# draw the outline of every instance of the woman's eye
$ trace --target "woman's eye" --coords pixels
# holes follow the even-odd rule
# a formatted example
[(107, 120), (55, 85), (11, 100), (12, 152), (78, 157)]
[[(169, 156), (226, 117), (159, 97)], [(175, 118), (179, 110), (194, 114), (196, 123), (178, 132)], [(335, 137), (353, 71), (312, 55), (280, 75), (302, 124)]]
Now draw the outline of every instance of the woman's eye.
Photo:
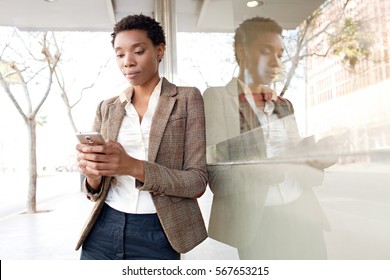
[(145, 50), (138, 50), (134, 52), (135, 54), (139, 55), (143, 54)]
[(267, 55), (271, 53), (272, 52), (268, 49), (263, 49), (262, 48), (261, 53)]
[(117, 56), (116, 54), (117, 58), (121, 58), (124, 57), (124, 54), (117, 54)]

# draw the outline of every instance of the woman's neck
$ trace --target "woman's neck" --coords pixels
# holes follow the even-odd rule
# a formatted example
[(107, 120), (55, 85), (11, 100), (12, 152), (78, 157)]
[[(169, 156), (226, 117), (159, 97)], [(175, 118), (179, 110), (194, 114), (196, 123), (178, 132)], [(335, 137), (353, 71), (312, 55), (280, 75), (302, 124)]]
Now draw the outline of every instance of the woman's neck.
[(141, 85), (137, 85), (133, 86), (134, 91), (133, 96), (133, 97), (143, 99), (146, 97), (150, 97), (160, 80), (160, 76), (159, 78), (158, 74), (155, 78), (151, 79), (147, 82)]

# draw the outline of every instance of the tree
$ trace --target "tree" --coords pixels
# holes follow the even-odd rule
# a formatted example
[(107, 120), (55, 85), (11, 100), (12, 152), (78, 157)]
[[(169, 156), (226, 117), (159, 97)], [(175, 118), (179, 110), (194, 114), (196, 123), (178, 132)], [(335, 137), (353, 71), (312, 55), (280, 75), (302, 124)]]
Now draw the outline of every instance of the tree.
[[(280, 96), (283, 96), (289, 88), (293, 79), (299, 76), (297, 72), (301, 63), (308, 57), (314, 56), (325, 57), (343, 52), (342, 46), (349, 44), (355, 45), (360, 44), (361, 40), (357, 43), (355, 37), (347, 35), (347, 31), (342, 20), (345, 16), (348, 5), (355, 0), (327, 0), (307, 18), (303, 21), (297, 29), (293, 30), (287, 30), (284, 34), (284, 41), (286, 45), (286, 58), (283, 62), (282, 69), (279, 79), (275, 82), (274, 87), (280, 86)], [(200, 34), (188, 35), (183, 40), (181, 49), (185, 50), (178, 60), (187, 62), (188, 66), (186, 68), (192, 68), (196, 74), (200, 76), (200, 80), (208, 87), (212, 84), (209, 77), (212, 77), (216, 75), (201, 75), (208, 72), (222, 73), (221, 78), (230, 79), (233, 73), (231, 66), (235, 64), (232, 46), (233, 43), (232, 34), (218, 34), (219, 38), (214, 34)], [(323, 19), (324, 11), (331, 8), (335, 11), (332, 18)], [(361, 51), (358, 55), (361, 60), (367, 53), (362, 49), (354, 48), (355, 53)], [(350, 24), (360, 30), (363, 25), (351, 19)], [(203, 54), (213, 52), (211, 57), (217, 61), (212, 63), (208, 57)], [(208, 50), (202, 50), (202, 44), (198, 43), (207, 40), (205, 46)], [(196, 56), (209, 59), (204, 62)], [(212, 45), (214, 38), (217, 38), (216, 44)], [(227, 44), (229, 47), (220, 47)], [(334, 4), (341, 4), (341, 6)]]
[[(10, 39), (11, 42), (5, 44), (0, 55), (0, 84), (20, 115), (23, 119), (26, 125), (28, 132), (29, 154), (29, 181), (27, 203), (27, 213), (36, 213), (37, 169), (36, 136), (37, 116), (40, 109), (46, 100), (51, 90), (53, 80), (53, 76), (61, 56), (61, 53), (54, 39), (53, 32), (27, 33), (26, 37), (37, 37), (38, 40), (27, 40), (38, 44), (28, 45), (17, 29), (14, 29), (13, 35)], [(24, 100), (20, 99), (20, 94), (24, 94)]]
[[(336, 9), (332, 19), (320, 20), (324, 10), (332, 6), (337, 0), (328, 0), (316, 10), (293, 32), (286, 38), (288, 58), (284, 62), (287, 66), (285, 76), (285, 82), (279, 96), (282, 96), (286, 93), (295, 74), (300, 62), (305, 58), (309, 56), (317, 56), (326, 57), (336, 48), (340, 48), (341, 45), (349, 43), (344, 40), (346, 39), (350, 40), (354, 38), (343, 36), (344, 32), (344, 28), (340, 28), (340, 22), (345, 14), (345, 11), (348, 5), (352, 0), (345, 0), (341, 8), (342, 9)], [(328, 40), (324, 40), (324, 38), (331, 38)]]
[(67, 86), (62, 72), (61, 71), (60, 67), (57, 67), (57, 68), (54, 73), (55, 75), (56, 81), (59, 88), (61, 99), (62, 99), (67, 111), (68, 118), (73, 129), (75, 133), (79, 131), (73, 117), (73, 113), (72, 111), (75, 106), (82, 100), (84, 92), (85, 91), (94, 87), (95, 84), (101, 74), (103, 70), (107, 65), (109, 61), (109, 59), (108, 59), (105, 64), (101, 65), (96, 75), (93, 80), (87, 85), (82, 88), (78, 96), (74, 102), (71, 102), (70, 99), (69, 92), (71, 91)]
[(330, 39), (330, 43), (333, 47), (332, 53), (338, 56), (342, 56), (342, 61), (352, 70), (354, 70), (357, 63), (363, 59), (367, 59), (371, 54), (370, 48), (372, 44), (373, 40), (369, 35), (368, 37), (369, 32), (364, 32), (364, 26), (361, 21), (355, 21), (349, 17), (344, 19), (343, 25), (339, 26), (338, 29), (337, 35), (331, 38)]

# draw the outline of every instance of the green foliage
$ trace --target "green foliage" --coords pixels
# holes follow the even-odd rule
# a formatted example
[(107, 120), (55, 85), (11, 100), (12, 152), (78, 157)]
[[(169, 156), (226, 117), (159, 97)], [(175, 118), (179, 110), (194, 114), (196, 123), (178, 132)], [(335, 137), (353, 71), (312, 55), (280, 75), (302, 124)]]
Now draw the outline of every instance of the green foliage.
[(342, 57), (343, 63), (347, 64), (351, 69), (355, 69), (356, 65), (361, 61), (369, 58), (371, 54), (371, 50), (370, 49), (373, 43), (372, 39), (368, 36), (369, 32), (365, 32), (364, 27), (361, 21), (357, 21), (347, 17), (344, 21), (343, 25), (338, 28), (335, 32), (336, 36), (332, 36), (330, 40), (330, 45), (332, 46), (333, 54)]

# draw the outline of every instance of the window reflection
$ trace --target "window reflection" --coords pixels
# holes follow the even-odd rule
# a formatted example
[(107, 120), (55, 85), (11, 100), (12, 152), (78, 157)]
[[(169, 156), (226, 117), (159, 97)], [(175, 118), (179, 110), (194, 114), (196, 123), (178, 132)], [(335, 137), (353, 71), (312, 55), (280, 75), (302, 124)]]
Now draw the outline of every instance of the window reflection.
[[(235, 46), (235, 34), (218, 34), (220, 44), (209, 44), (210, 57), (204, 65), (195, 59), (196, 55), (191, 51), (192, 62), (184, 67), (196, 69), (197, 81), (185, 80), (204, 90), (207, 126), (207, 157), (213, 201), (210, 215), (209, 232), (211, 237), (238, 249), (241, 258), (276, 259), (390, 259), (390, 241), (387, 237), (390, 233), (390, 192), (388, 188), (390, 173), (390, 72), (388, 55), (390, 30), (390, 1), (333, 0), (324, 2), (322, 6), (295, 28), (283, 28), (283, 56), (272, 47), (263, 48), (265, 38), (251, 48), (240, 49)], [(260, 84), (275, 91), (278, 96), (290, 101), (274, 102), (274, 108), (264, 105), (257, 112), (254, 94)], [(266, 70), (262, 77), (256, 77), (262, 70), (260, 63), (261, 55), (273, 54), (272, 65), (280, 70), (276, 76)], [(247, 60), (244, 68), (233, 61), (238, 49)], [(213, 34), (195, 34), (205, 42), (212, 42)], [(266, 106), (271, 114), (263, 116)], [(272, 82), (263, 77), (272, 76)]]

